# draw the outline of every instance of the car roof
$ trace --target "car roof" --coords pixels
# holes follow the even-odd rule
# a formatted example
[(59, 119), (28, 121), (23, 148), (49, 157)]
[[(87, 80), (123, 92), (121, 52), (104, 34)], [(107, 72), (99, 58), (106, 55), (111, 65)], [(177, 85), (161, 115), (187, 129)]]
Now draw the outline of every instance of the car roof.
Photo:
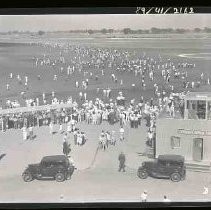
[(65, 155), (54, 155), (52, 156), (46, 156), (42, 158), (42, 161), (49, 162), (47, 161), (52, 162), (61, 162), (68, 159), (67, 158)]
[(177, 162), (184, 162), (184, 157), (180, 155), (159, 155), (158, 158), (160, 160), (172, 161)]

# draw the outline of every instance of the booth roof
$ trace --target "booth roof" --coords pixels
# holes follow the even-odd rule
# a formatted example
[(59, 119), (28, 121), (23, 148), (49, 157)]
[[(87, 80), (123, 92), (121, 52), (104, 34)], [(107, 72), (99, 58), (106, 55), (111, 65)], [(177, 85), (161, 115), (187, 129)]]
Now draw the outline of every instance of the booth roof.
[(190, 92), (186, 94), (185, 98), (188, 100), (201, 100), (199, 99), (205, 100), (209, 100), (207, 99), (211, 100), (211, 92)]

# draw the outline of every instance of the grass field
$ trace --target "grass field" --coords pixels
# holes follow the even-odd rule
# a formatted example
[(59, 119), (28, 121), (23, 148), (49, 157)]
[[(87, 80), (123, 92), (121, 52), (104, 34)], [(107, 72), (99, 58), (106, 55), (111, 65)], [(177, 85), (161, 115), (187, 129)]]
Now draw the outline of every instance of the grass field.
[[(85, 79), (82, 75), (77, 72), (67, 82), (64, 75), (59, 75), (57, 81), (53, 81), (53, 75), (56, 73), (50, 67), (42, 66), (35, 68), (32, 59), (34, 56), (41, 57), (45, 54), (57, 58), (61, 50), (57, 49), (50, 50), (39, 45), (26, 43), (14, 43), (15, 39), (6, 40), (0, 39), (0, 92), (3, 104), (6, 99), (11, 99), (15, 98), (21, 101), (20, 92), (26, 90), (23, 86), (19, 85), (16, 80), (9, 80), (9, 74), (11, 71), (15, 77), (19, 73), (21, 77), (28, 76), (29, 80), (29, 90), (26, 92), (28, 97), (41, 97), (42, 93), (45, 92), (48, 98), (52, 91), (55, 91), (57, 98), (65, 98), (71, 95), (74, 98), (78, 99), (78, 92), (83, 90), (75, 88), (75, 80), (81, 81)], [(188, 75), (190, 81), (197, 81), (199, 78), (202, 71), (206, 78), (211, 76), (210, 66), (211, 62), (211, 39), (194, 38), (190, 39), (184, 37), (182, 38), (167, 39), (153, 38), (140, 38), (136, 39), (128, 38), (110, 38), (100, 37), (102, 38), (78, 37), (66, 38), (62, 37), (61, 39), (51, 37), (50, 39), (43, 37), (44, 42), (46, 41), (94, 47), (101, 48), (110, 48), (117, 49), (121, 51), (127, 51), (133, 54), (142, 56), (144, 51), (148, 57), (158, 60), (159, 54), (165, 62), (169, 57), (175, 64), (183, 62), (195, 63), (197, 68), (187, 69)], [(96, 95), (96, 88), (99, 87), (101, 89), (108, 87), (112, 88), (112, 96), (114, 99), (120, 90), (124, 92), (128, 101), (133, 98), (139, 98), (141, 94), (148, 98), (152, 97), (153, 92), (153, 84), (146, 80), (146, 89), (144, 92), (140, 84), (140, 77), (136, 77), (131, 73), (116, 73), (118, 80), (118, 85), (111, 82), (110, 75), (116, 70), (110, 69), (105, 69), (105, 76), (101, 76), (99, 72), (90, 69), (87, 71), (93, 71), (94, 73), (99, 75), (99, 81), (91, 80), (87, 90), (87, 98), (92, 99), (97, 97), (101, 97), (102, 94)], [(155, 73), (155, 82), (163, 89), (169, 90), (169, 87), (165, 85), (161, 79), (160, 70)], [(175, 86), (175, 92), (183, 91), (181, 80), (173, 79), (169, 82)], [(196, 58), (178, 57), (182, 54), (191, 54), (193, 53), (199, 57), (207, 57), (205, 58)], [(206, 85), (191, 91), (210, 91), (211, 87)], [(69, 52), (64, 54), (68, 63), (68, 58), (72, 56)], [(6, 83), (10, 84), (10, 91), (6, 91)], [(121, 87), (119, 83), (122, 78), (125, 84)], [(37, 81), (37, 74), (41, 74), (41, 80)], [(132, 83), (137, 84), (134, 89), (131, 85)], [(31, 41), (41, 41), (36, 39), (35, 39)], [(208, 53), (203, 55), (199, 53)]]

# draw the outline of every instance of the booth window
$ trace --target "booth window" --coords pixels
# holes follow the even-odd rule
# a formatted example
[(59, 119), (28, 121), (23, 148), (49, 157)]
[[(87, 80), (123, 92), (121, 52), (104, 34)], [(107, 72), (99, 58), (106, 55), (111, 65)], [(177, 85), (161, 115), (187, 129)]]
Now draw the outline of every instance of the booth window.
[(188, 118), (189, 119), (206, 119), (206, 101), (204, 100), (188, 100), (187, 102)]
[(180, 137), (172, 136), (171, 139), (171, 147), (172, 149), (176, 148), (180, 148)]
[(204, 100), (201, 100), (197, 101), (197, 114), (199, 119), (205, 119), (206, 117), (206, 101)]
[(211, 101), (208, 101), (208, 105), (207, 114), (207, 119), (210, 120), (211, 120)]

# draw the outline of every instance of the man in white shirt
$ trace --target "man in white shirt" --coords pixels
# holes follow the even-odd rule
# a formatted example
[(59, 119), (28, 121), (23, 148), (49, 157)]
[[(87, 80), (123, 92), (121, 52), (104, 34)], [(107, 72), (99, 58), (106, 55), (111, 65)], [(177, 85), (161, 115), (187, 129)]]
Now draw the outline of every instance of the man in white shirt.
[(147, 195), (148, 197), (146, 189), (141, 195), (141, 201), (143, 202), (147, 202)]

